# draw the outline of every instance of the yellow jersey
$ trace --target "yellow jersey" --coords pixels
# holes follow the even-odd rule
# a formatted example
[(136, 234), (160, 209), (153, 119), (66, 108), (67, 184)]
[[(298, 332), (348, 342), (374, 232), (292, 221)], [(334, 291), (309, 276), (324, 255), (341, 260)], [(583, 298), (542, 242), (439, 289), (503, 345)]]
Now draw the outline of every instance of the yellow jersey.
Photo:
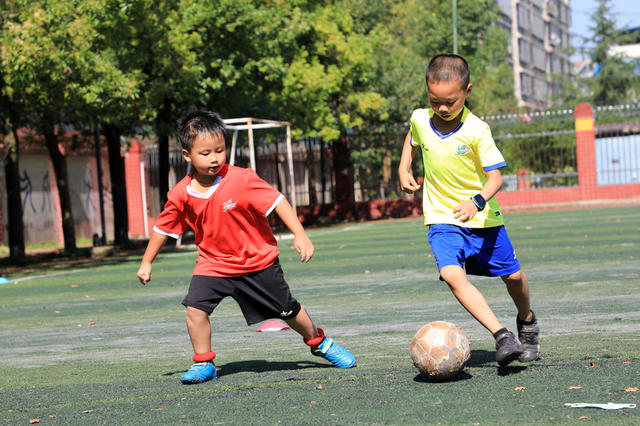
[(470, 228), (487, 228), (505, 224), (497, 201), (494, 196), (488, 201), (484, 210), (480, 211), (470, 220), (464, 223), (454, 218), (453, 210), (461, 201), (468, 200), (482, 189), (487, 179), (485, 172), (506, 166), (506, 162), (494, 141), (488, 124), (473, 114), (468, 108), (464, 107), (461, 122), (453, 132), (443, 135), (432, 125), (433, 109), (415, 109), (411, 118), (411, 145), (421, 149), (424, 166), (423, 201), (423, 209), (425, 217), (425, 224), (450, 224)]

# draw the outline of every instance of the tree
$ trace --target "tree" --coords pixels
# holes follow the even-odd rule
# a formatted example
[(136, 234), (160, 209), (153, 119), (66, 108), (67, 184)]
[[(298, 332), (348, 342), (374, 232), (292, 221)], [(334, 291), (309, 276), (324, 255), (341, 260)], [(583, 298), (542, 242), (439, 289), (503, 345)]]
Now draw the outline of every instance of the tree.
[(610, 0), (597, 0), (596, 7), (591, 15), (590, 36), (583, 38), (583, 46), (579, 49), (591, 62), (593, 69), (593, 75), (588, 77), (580, 76), (574, 78), (558, 77), (557, 81), (561, 89), (559, 99), (562, 104), (575, 105), (580, 102), (588, 102), (598, 105), (609, 105), (620, 104), (636, 100), (639, 93), (639, 79), (635, 72), (640, 62), (636, 59), (626, 58), (619, 54), (614, 54), (612, 49), (615, 45), (627, 42), (635, 42), (633, 33), (629, 32), (625, 35), (616, 25), (616, 21)]
[(25, 248), (23, 214), (20, 189), (19, 160), (19, 139), (17, 130), (11, 117), (10, 100), (6, 102), (0, 102), (3, 111), (7, 113), (0, 127), (0, 131), (4, 136), (5, 156), (3, 160), (5, 172), (6, 188), (8, 207), (9, 243), (10, 257), (16, 259), (25, 257)]
[[(17, 129), (17, 111), (18, 105), (14, 102), (11, 90), (5, 84), (5, 72), (0, 70), (0, 133), (4, 136), (3, 143), (5, 150), (3, 161), (5, 172), (5, 182), (8, 206), (9, 243), (10, 257), (16, 259), (25, 257), (25, 247), (23, 213), (21, 200), (19, 166), (19, 139)], [(0, 5), (0, 32), (4, 33), (4, 28), (13, 18), (15, 13), (10, 3), (2, 1)]]
[[(206, 21), (213, 17), (212, 13), (218, 6), (208, 1), (200, 0), (183, 1), (177, 0), (144, 0), (129, 5), (129, 36), (123, 57), (127, 59), (129, 67), (140, 70), (142, 79), (140, 86), (140, 113), (143, 120), (152, 123), (154, 133), (158, 141), (160, 203), (164, 205), (169, 187), (169, 137), (175, 133), (176, 120), (189, 109), (206, 105), (209, 92), (212, 88), (211, 81), (204, 76), (205, 63), (214, 59), (202, 55), (203, 39), (202, 30)], [(114, 30), (119, 30), (120, 26), (114, 26)]]
[(630, 90), (632, 86), (635, 64), (630, 60), (625, 60), (622, 56), (611, 53), (611, 47), (623, 41), (620, 30), (616, 27), (612, 9), (611, 0), (598, 0), (596, 8), (591, 17), (593, 26), (588, 27), (593, 32), (591, 41), (593, 45), (589, 52), (592, 61), (596, 67), (596, 72), (591, 84), (593, 102), (597, 105), (609, 105), (627, 102), (630, 98)]
[(115, 64), (111, 52), (98, 51), (95, 47), (99, 36), (96, 25), (104, 4), (103, 0), (70, 1), (58, 0), (46, 0), (30, 1), (21, 0), (13, 2), (16, 12), (15, 18), (4, 28), (2, 44), (2, 62), (7, 90), (15, 97), (17, 102), (28, 107), (25, 114), (24, 123), (39, 131), (43, 136), (54, 168), (60, 201), (65, 251), (74, 251), (76, 247), (75, 233), (68, 178), (66, 157), (59, 147), (58, 130), (65, 124), (81, 125), (94, 117), (94, 112), (100, 109), (100, 105), (134, 95), (135, 85), (122, 74)]

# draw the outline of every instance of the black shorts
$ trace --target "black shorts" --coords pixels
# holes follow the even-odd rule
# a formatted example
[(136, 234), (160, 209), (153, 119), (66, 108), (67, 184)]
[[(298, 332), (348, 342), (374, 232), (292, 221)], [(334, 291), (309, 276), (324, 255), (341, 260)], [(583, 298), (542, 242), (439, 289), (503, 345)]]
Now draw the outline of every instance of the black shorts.
[(227, 296), (231, 296), (239, 305), (248, 325), (258, 323), (270, 318), (290, 319), (295, 318), (301, 309), (299, 302), (291, 295), (289, 287), (283, 276), (283, 272), (278, 260), (274, 264), (263, 270), (248, 275), (233, 277), (219, 277), (196, 275), (192, 277), (188, 293), (182, 302), (183, 305), (193, 307), (211, 314), (221, 301)]

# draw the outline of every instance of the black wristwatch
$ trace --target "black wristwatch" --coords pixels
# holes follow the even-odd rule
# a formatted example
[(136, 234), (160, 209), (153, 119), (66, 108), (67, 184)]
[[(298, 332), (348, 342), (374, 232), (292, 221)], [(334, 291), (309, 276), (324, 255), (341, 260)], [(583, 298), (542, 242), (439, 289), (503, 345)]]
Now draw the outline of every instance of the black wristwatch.
[(486, 206), (486, 201), (481, 194), (475, 194), (471, 199), (479, 211), (482, 211)]

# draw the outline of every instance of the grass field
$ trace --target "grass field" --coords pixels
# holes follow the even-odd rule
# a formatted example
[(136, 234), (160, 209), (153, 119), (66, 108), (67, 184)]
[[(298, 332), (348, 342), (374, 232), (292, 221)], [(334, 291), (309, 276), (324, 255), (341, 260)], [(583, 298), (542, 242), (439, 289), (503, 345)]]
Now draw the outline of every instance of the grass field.
[[(304, 304), (318, 325), (357, 356), (358, 367), (348, 370), (331, 368), (322, 360), (312, 356), (295, 332), (255, 333), (256, 325), (248, 328), (234, 300), (225, 300), (212, 316), (214, 347), (220, 380), (193, 386), (183, 386), (178, 378), (188, 368), (192, 352), (184, 323), (184, 308), (179, 304), (186, 291), (195, 258), (193, 250), (164, 251), (154, 265), (153, 281), (144, 288), (135, 278), (139, 257), (23, 276), (13, 274), (11, 283), (0, 286), (0, 424), (26, 424), (37, 418), (41, 424), (186, 424), (523, 423), (561, 423), (640, 424), (640, 408), (619, 410), (565, 407), (564, 403), (638, 403), (640, 382), (640, 210), (635, 207), (509, 214), (506, 225), (531, 285), (532, 300), (542, 331), (542, 360), (531, 364), (516, 363), (498, 370), (492, 337), (464, 311), (438, 277), (421, 220), (360, 223), (308, 231), (317, 251), (310, 264), (300, 264), (285, 238), (281, 242), (281, 262), (294, 296)], [(451, 382), (437, 383), (422, 380), (410, 361), (409, 347), (412, 336), (424, 323), (435, 320), (453, 321), (469, 334), (472, 355), (462, 374)], [(515, 329), (515, 310), (500, 279), (474, 279), (503, 324)]]

